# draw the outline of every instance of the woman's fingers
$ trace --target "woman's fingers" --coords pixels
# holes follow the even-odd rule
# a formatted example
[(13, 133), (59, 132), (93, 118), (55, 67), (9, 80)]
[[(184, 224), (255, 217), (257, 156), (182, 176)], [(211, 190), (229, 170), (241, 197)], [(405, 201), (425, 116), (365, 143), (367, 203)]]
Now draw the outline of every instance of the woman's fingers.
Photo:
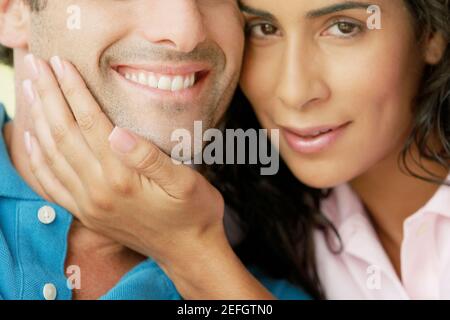
[(181, 199), (185, 198), (195, 188), (196, 172), (189, 168), (182, 165), (174, 164), (171, 159), (158, 148), (150, 142), (125, 129), (116, 127), (111, 134), (109, 138), (111, 148), (127, 166), (134, 169), (155, 183), (167, 193), (174, 198)]
[[(99, 163), (87, 144), (78, 128), (70, 110), (55, 78), (51, 70), (46, 63), (32, 55), (27, 55), (25, 60), (29, 70), (36, 70), (29, 72), (32, 80), (24, 82), (25, 95), (31, 108), (31, 114), (36, 131), (39, 127), (39, 131), (36, 135), (41, 145), (43, 153), (52, 166), (55, 158), (65, 158), (70, 165), (83, 181), (99, 174), (101, 172)], [(63, 183), (63, 177), (58, 176), (59, 172), (55, 172), (59, 178)]]
[(75, 123), (71, 112), (69, 108), (62, 106), (66, 106), (66, 102), (64, 96), (62, 95), (57, 82), (48, 66), (40, 59), (29, 53), (24, 59), (25, 64), (27, 68), (29, 77), (33, 83), (34, 88), (39, 94), (40, 99), (43, 103), (43, 110), (45, 115), (49, 120), (50, 123), (63, 124), (66, 128)]
[[(56, 75), (63, 93), (76, 120), (82, 134), (86, 141), (106, 172), (106, 176), (117, 174), (124, 177), (125, 172), (119, 173), (117, 172), (127, 170), (111, 151), (108, 141), (108, 138), (114, 126), (102, 110), (92, 95), (78, 71), (72, 64), (56, 56), (51, 59), (51, 65)], [(131, 173), (131, 171), (126, 172)]]
[(44, 114), (42, 110), (42, 103), (37, 93), (33, 88), (33, 84), (30, 80), (26, 80), (23, 84), (24, 94), (30, 106), (30, 114), (32, 119), (34, 132), (40, 146), (40, 152), (48, 165), (58, 179), (70, 192), (80, 196), (84, 191), (80, 180), (73, 169), (59, 151), (53, 139), (51, 132)]
[(30, 158), (30, 167), (34, 175), (37, 179), (42, 188), (44, 193), (46, 194), (50, 201), (55, 202), (64, 207), (75, 215), (78, 212), (76, 203), (71, 195), (67, 190), (55, 176), (47, 165), (38, 142), (35, 137), (28, 132), (25, 132), (24, 140), (27, 146)]

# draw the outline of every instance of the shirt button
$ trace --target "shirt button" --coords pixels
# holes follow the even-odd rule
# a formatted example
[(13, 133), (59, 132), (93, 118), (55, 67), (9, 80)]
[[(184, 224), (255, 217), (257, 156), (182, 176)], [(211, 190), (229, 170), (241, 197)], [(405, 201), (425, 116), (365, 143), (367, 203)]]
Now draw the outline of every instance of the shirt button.
[(45, 300), (55, 300), (57, 295), (57, 290), (54, 284), (50, 283), (46, 283), (48, 284), (45, 284), (43, 289), (43, 293)]
[(42, 206), (38, 211), (38, 218), (41, 223), (46, 224), (50, 224), (55, 220), (56, 216), (55, 210), (52, 207), (48, 206)]

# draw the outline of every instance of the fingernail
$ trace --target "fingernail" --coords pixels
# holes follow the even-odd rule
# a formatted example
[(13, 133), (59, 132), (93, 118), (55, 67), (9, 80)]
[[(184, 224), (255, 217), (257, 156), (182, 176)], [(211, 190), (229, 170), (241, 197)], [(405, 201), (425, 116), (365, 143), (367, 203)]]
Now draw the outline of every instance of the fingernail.
[(30, 154), (31, 156), (32, 151), (31, 136), (29, 131), (25, 131), (24, 134), (24, 142), (26, 150), (29, 156)]
[(27, 71), (31, 78), (31, 79), (35, 80), (38, 79), (39, 75), (39, 70), (37, 64), (37, 62), (33, 54), (27, 54), (24, 58), (25, 67)]
[(64, 74), (64, 68), (61, 59), (60, 60), (59, 56), (55, 56), (50, 59), (50, 63), (58, 79), (62, 79)]
[(33, 89), (33, 85), (31, 80), (27, 79), (28, 80), (24, 80), (22, 84), (25, 98), (28, 104), (31, 106), (33, 105), (35, 97)]
[(114, 151), (116, 151), (120, 153), (128, 153), (133, 150), (137, 143), (137, 139), (125, 130), (118, 127), (115, 127), (109, 137), (109, 140)]

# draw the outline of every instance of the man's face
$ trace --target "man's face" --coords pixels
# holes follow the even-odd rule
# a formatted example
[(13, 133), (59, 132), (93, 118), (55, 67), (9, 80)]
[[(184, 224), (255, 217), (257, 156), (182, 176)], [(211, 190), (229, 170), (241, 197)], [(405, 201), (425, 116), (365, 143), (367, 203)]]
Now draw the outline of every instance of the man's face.
[[(49, 0), (44, 10), (32, 13), (30, 31), (30, 51), (45, 59), (58, 55), (72, 62), (80, 71), (92, 93), (115, 125), (129, 129), (155, 143), (168, 154), (175, 142), (170, 142), (173, 130), (183, 128), (193, 132), (194, 121), (201, 120), (205, 129), (215, 126), (223, 115), (229, 103), (238, 81), (244, 46), (243, 22), (236, 0), (90, 0)], [(80, 29), (76, 28), (78, 11), (80, 19)]]

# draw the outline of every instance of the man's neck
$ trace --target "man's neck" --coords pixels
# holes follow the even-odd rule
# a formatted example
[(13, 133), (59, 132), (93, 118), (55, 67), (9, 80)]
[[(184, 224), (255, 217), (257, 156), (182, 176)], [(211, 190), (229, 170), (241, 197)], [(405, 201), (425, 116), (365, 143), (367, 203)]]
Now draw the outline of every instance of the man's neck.
[(81, 280), (81, 287), (72, 292), (72, 299), (77, 300), (94, 300), (104, 295), (116, 285), (124, 275), (134, 267), (146, 258), (129, 249), (84, 227), (79, 221), (75, 220), (71, 227), (68, 242), (68, 246), (67, 257), (65, 261), (65, 269), (68, 270), (72, 266), (77, 266), (80, 270), (82, 275)]

